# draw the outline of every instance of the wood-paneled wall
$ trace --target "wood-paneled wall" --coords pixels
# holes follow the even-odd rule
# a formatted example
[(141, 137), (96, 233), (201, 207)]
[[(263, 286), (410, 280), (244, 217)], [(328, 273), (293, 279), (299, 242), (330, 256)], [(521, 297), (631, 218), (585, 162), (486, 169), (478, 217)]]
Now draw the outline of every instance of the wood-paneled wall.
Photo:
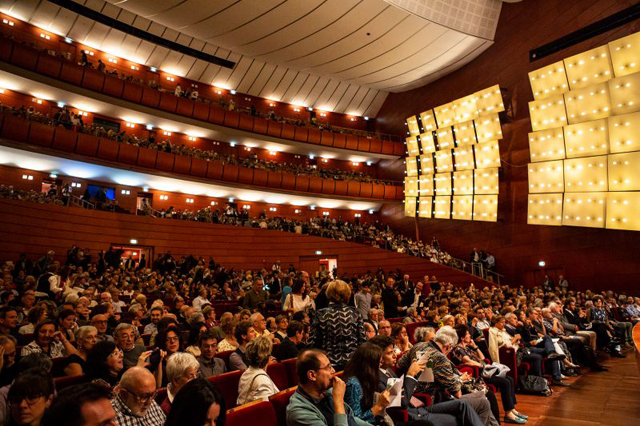
[[(514, 106), (514, 122), (503, 125), (504, 138), (500, 143), (502, 163), (499, 203), (499, 222), (494, 224), (451, 220), (418, 219), (421, 238), (429, 240), (436, 235), (443, 247), (453, 254), (466, 260), (474, 247), (492, 252), (497, 258), (499, 272), (506, 275), (510, 283), (531, 285), (544, 273), (538, 265), (539, 260), (544, 260), (548, 269), (561, 270), (576, 289), (616, 289), (638, 294), (640, 290), (638, 283), (640, 243), (640, 233), (572, 227), (554, 227), (527, 225), (527, 164), (530, 160), (527, 133), (531, 131), (528, 104), (533, 98), (528, 79), (528, 72), (633, 33), (640, 31), (640, 21), (633, 22), (534, 62), (529, 62), (529, 51), (635, 4), (633, 0), (526, 0), (519, 3), (503, 5), (494, 45), (467, 66), (427, 86), (400, 94), (390, 94), (380, 112), (377, 122), (382, 131), (406, 134), (405, 118), (497, 83), (506, 90)], [(402, 204), (386, 204), (380, 216), (396, 230), (410, 236), (415, 236), (415, 220), (402, 217)]]

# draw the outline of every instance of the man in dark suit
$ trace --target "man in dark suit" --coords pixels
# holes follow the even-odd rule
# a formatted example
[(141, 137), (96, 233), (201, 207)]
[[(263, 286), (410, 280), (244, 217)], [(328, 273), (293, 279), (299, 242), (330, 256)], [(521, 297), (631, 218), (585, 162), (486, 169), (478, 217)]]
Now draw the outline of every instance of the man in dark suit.
[[(411, 399), (418, 383), (414, 377), (421, 373), (424, 367), (416, 361), (413, 361), (404, 377), (403, 386), (403, 391), (401, 407), (406, 409), (410, 420), (426, 420), (438, 425), (449, 426), (459, 425), (466, 426), (481, 426), (483, 423), (471, 406), (461, 400), (455, 400), (434, 404), (429, 407), (417, 407), (411, 403)], [(398, 378), (391, 368), (394, 364), (393, 350), (394, 342), (392, 338), (385, 336), (375, 336), (370, 342), (382, 348), (383, 352), (379, 376), (378, 392), (382, 392), (387, 389), (387, 381), (392, 378)]]
[(273, 352), (273, 354), (279, 362), (287, 359), (296, 358), (298, 355), (304, 334), (304, 327), (302, 323), (294, 320), (289, 323), (287, 327), (287, 336)]
[(395, 284), (395, 280), (390, 277), (387, 280), (385, 289), (382, 290), (382, 301), (384, 306), (385, 318), (397, 318), (399, 315), (399, 311), (402, 311), (406, 308), (399, 306), (399, 296), (398, 292), (394, 289)]

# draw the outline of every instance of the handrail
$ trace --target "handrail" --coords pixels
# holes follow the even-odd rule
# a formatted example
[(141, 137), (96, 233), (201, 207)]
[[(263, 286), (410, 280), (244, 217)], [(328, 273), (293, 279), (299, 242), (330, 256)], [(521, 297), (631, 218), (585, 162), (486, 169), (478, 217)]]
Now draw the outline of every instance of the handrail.
[(500, 277), (504, 278), (504, 276), (492, 270), (485, 268), (481, 262), (468, 262), (460, 259), (454, 258), (460, 265), (450, 265), (450, 266), (486, 280), (496, 283), (500, 286)]
[(95, 204), (85, 200), (82, 198), (73, 194), (70, 194), (70, 203), (71, 203), (79, 207), (88, 209), (95, 210)]

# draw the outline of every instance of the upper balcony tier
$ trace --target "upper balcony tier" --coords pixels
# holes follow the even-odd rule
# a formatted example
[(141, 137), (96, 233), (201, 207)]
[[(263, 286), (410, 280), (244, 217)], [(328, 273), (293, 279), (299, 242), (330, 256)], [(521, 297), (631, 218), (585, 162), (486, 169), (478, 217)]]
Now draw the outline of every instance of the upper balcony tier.
[(281, 143), (305, 144), (335, 150), (364, 154), (380, 158), (395, 158), (405, 155), (405, 146), (403, 142), (397, 142), (347, 133), (322, 130), (304, 123), (298, 125), (272, 120), (223, 108), (206, 99), (196, 101), (181, 97), (177, 97), (172, 93), (120, 78), (51, 54), (47, 51), (40, 51), (29, 45), (16, 42), (5, 37), (0, 37), (0, 66), (3, 70), (29, 78), (32, 72), (34, 77), (44, 76), (36, 79), (52, 86), (67, 89), (69, 85), (103, 95), (109, 101), (135, 110), (143, 107), (146, 113), (149, 108), (163, 112), (173, 117), (177, 116), (186, 118), (205, 127), (221, 130), (231, 134), (235, 137), (234, 131), (247, 134), (255, 139), (260, 138)]

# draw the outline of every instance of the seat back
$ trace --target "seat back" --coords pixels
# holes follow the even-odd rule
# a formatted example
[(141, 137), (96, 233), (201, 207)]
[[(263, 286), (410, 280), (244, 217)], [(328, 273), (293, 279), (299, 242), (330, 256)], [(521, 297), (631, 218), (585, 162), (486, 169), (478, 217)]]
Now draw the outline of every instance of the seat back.
[(239, 380), (243, 373), (241, 370), (210, 377), (208, 380), (214, 384), (220, 391), (225, 401), (226, 409), (236, 407), (237, 403)]
[(235, 351), (224, 351), (216, 353), (216, 357), (222, 359), (225, 363), (228, 369), (229, 367), (229, 361), (230, 355)]
[(274, 383), (279, 389), (285, 389), (291, 386), (288, 375), (287, 368), (282, 362), (276, 362), (278, 363), (271, 364), (267, 366), (266, 371), (267, 373)]
[(77, 385), (85, 383), (88, 381), (88, 376), (84, 375), (72, 376), (68, 376), (56, 378), (54, 379), (54, 383), (56, 391), (59, 392), (63, 389), (68, 387)]
[(286, 426), (286, 408), (288, 404), (291, 397), (297, 388), (298, 387), (293, 387), (281, 391), (269, 397), (269, 401), (273, 407), (278, 422), (278, 426)]
[(290, 386), (293, 386), (298, 384), (298, 379), (296, 371), (296, 366), (297, 358), (293, 358), (291, 359), (285, 360), (281, 362), (285, 367), (287, 371)]
[(258, 424), (261, 426), (278, 426), (278, 422), (276, 416), (274, 408), (270, 402), (262, 401), (256, 401), (227, 411), (226, 416), (226, 426), (244, 426), (252, 424)]

